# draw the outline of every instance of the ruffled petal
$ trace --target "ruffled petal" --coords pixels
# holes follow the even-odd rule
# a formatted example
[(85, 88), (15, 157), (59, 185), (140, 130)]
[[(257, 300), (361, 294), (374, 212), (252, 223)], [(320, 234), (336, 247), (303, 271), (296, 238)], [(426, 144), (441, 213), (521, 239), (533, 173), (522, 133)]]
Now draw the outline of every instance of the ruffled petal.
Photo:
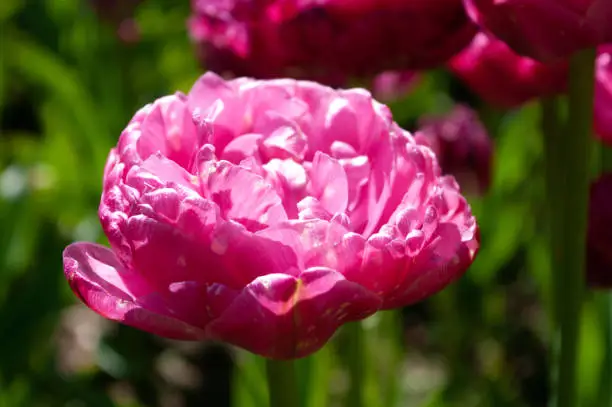
[(349, 321), (362, 319), (375, 312), (380, 305), (380, 299), (358, 285), (344, 279), (342, 275), (331, 269), (325, 268), (314, 268), (304, 271), (299, 278), (286, 275), (272, 274), (258, 278), (238, 293), (219, 318), (210, 323), (207, 331), (212, 337), (228, 342), (269, 358), (280, 359), (290, 359), (305, 356), (321, 348), (341, 325)]
[(255, 231), (287, 220), (287, 216), (284, 210), (281, 199), (273, 188), (263, 178), (243, 167), (234, 165), (228, 162), (220, 162), (212, 163), (201, 174), (203, 194), (216, 203), (219, 207), (223, 217), (229, 220), (233, 220), (244, 225), (248, 230)]
[(183, 320), (156, 295), (154, 289), (138, 274), (126, 268), (109, 249), (99, 245), (88, 243), (75, 243), (66, 248), (63, 255), (65, 275), (73, 291), (91, 309), (105, 317), (148, 332), (174, 339), (201, 340), (206, 338), (205, 332), (199, 327), (191, 325)]
[(315, 155), (310, 173), (310, 182), (311, 180), (310, 190), (313, 196), (317, 198), (321, 204), (328, 212), (332, 214), (345, 212), (347, 207), (349, 189), (347, 176), (343, 168), (338, 161), (324, 153), (318, 152)]

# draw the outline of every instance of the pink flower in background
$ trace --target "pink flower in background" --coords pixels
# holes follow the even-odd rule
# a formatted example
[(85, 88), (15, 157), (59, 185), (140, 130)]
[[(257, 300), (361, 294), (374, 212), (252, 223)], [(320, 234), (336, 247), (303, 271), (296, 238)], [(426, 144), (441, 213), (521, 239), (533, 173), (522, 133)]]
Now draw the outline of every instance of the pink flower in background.
[(545, 62), (549, 62), (569, 57), (573, 52), (593, 47), (612, 41), (612, 0), (464, 0), (467, 12), (471, 19), (506, 43), (519, 54)]
[(190, 340), (221, 340), (271, 358), (296, 358), (318, 350), (344, 322), (365, 318), (378, 310), (403, 306), (432, 295), (462, 275), (478, 251), (477, 224), (453, 177), (442, 177), (434, 154), (394, 123), (389, 110), (361, 89), (336, 91), (312, 82), (289, 80), (258, 81), (242, 78), (228, 82), (209, 72), (198, 80), (188, 95), (166, 96), (139, 110), (121, 135), (117, 147), (111, 151), (105, 171), (99, 217), (112, 248), (78, 241), (64, 250), (64, 272), (75, 293), (93, 310), (108, 318), (166, 337)]
[(468, 47), (451, 59), (449, 63), (450, 69), (476, 93), (487, 102), (499, 107), (508, 108), (516, 107), (536, 98), (555, 95), (564, 91), (566, 87), (568, 64), (563, 61), (550, 64), (544, 64), (530, 58), (520, 56), (510, 49), (506, 44), (492, 36), (484, 33), (478, 33)]
[(428, 69), (441, 64), (465, 46), (476, 32), (475, 25), (467, 19), (461, 0), (306, 0), (265, 0), (250, 2), (236, 0), (220, 1), (192, 0), (193, 15), (189, 22), (190, 35), (198, 45), (198, 51), (205, 67), (215, 72), (262, 78), (285, 76), (315, 79), (334, 85), (342, 84), (351, 77), (368, 78), (384, 70)]
[(468, 193), (483, 194), (489, 189), (491, 177), (493, 150), (493, 144), (484, 126), (480, 121), (476, 112), (465, 106), (458, 105), (447, 115), (426, 117), (421, 120), (419, 130), (415, 135), (417, 142), (430, 146), (436, 154), (440, 163), (443, 173), (453, 175), (458, 181), (462, 190)]
[(392, 101), (406, 96), (412, 89), (419, 80), (419, 76), (417, 72), (413, 71), (386, 71), (376, 76), (373, 81), (371, 86), (374, 97), (381, 101)]
[(593, 288), (612, 288), (612, 207), (609, 205), (612, 200), (612, 174), (603, 174), (596, 181), (591, 184), (587, 244), (587, 276), (586, 274), (587, 285)]
[(117, 35), (124, 43), (134, 43), (139, 41), (140, 37), (140, 31), (138, 26), (133, 18), (136, 9), (143, 0), (90, 0), (91, 5), (101, 19), (115, 26), (117, 30)]
[(596, 70), (595, 74), (596, 78), (595, 88), (594, 111), (594, 122), (595, 130), (601, 141), (607, 144), (612, 144), (612, 45), (608, 45), (598, 48), (599, 53), (596, 62)]
[[(468, 85), (470, 89), (486, 102), (501, 108), (513, 108), (538, 98), (557, 95), (565, 92), (567, 86), (568, 70), (567, 61), (544, 64), (527, 57), (523, 57), (515, 53), (501, 41), (490, 35), (478, 33), (469, 46), (450, 60), (448, 65), (452, 72)], [(595, 131), (600, 140), (608, 144), (612, 144), (612, 45), (605, 45), (598, 48), (595, 77), (594, 122)]]

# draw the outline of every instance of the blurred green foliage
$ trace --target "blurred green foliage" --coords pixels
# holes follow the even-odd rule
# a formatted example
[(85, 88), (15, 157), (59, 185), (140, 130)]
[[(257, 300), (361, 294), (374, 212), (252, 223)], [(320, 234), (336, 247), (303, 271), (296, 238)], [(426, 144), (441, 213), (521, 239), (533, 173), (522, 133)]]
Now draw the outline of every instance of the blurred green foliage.
[[(266, 388), (261, 359), (214, 344), (187, 344), (168, 341), (107, 322), (77, 304), (62, 274), (61, 253), (66, 244), (77, 239), (105, 242), (96, 215), (105, 156), (134, 112), (157, 97), (179, 90), (186, 91), (201, 72), (184, 25), (189, 13), (189, 0), (147, 0), (138, 7), (134, 16), (140, 30), (138, 41), (123, 42), (117, 33), (117, 22), (102, 21), (85, 0), (1, 0), (0, 5), (0, 363), (0, 407), (221, 406), (260, 407), (266, 405)], [(477, 106), (497, 145), (494, 185), (487, 197), (470, 199), (481, 226), (482, 244), (480, 255), (468, 274), (458, 283), (433, 298), (402, 311), (381, 313), (361, 323), (366, 331), (366, 402), (371, 407), (407, 406), (448, 407), (493, 406), (546, 406), (549, 395), (549, 291), (551, 272), (547, 269), (545, 243), (541, 239), (544, 215), (541, 146), (539, 135), (539, 107), (533, 104), (515, 112), (496, 112), (482, 105), (444, 71), (430, 72), (410, 95), (391, 106), (398, 121), (409, 129), (422, 114), (445, 110), (458, 101)], [(297, 363), (303, 407), (337, 406), (347, 389), (345, 344), (352, 339), (341, 332), (326, 349)], [(580, 359), (581, 405), (599, 407), (607, 393), (601, 379), (609, 374), (609, 354), (605, 353), (608, 298), (589, 296), (585, 311)]]

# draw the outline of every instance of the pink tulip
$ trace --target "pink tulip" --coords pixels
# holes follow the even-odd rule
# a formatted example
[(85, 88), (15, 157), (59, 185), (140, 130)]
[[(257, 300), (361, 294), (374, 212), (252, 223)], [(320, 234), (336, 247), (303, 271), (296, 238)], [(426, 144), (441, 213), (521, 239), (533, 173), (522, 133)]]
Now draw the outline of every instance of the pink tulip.
[(192, 0), (193, 15), (189, 21), (190, 32), (205, 67), (216, 72), (261, 78), (271, 78), (287, 76), (314, 79), (336, 86), (351, 78), (369, 78), (378, 73), (387, 70), (427, 69), (440, 65), (466, 45), (476, 32), (476, 27), (467, 17), (461, 0), (264, 0), (247, 2), (235, 0), (220, 1)]
[(420, 120), (420, 129), (415, 135), (416, 140), (431, 147), (438, 158), (443, 173), (453, 175), (458, 181), (462, 190), (477, 195), (484, 194), (490, 186), (493, 154), (493, 144), (484, 126), (480, 121), (476, 112), (466, 106), (457, 105), (450, 113), (443, 115), (426, 117)]
[(607, 45), (599, 48), (599, 53), (596, 62), (596, 69), (595, 74), (596, 78), (594, 106), (594, 120), (595, 130), (601, 141), (612, 146), (612, 45)]
[(607, 0), (464, 0), (467, 12), (471, 19), (484, 29), (492, 33), (506, 43), (518, 54), (536, 59), (543, 62), (550, 62), (568, 57), (573, 53), (582, 49), (592, 48), (612, 40), (612, 1)]
[[(547, 64), (517, 54), (501, 41), (490, 35), (478, 33), (469, 46), (449, 61), (450, 70), (471, 88), (470, 89), (488, 103), (501, 108), (514, 108), (538, 98), (560, 95), (566, 91), (568, 75), (568, 62), (563, 61)], [(598, 48), (595, 76), (594, 117), (594, 129), (599, 139), (606, 144), (612, 144), (612, 45), (606, 44)]]
[(568, 64), (564, 61), (548, 64), (542, 63), (530, 58), (521, 56), (517, 54), (499, 39), (484, 33), (480, 33), (475, 36), (470, 45), (450, 60), (449, 66), (454, 73), (469, 86), (471, 90), (487, 102), (499, 107), (510, 108), (519, 106), (531, 100), (560, 93), (565, 90), (568, 70)]
[(408, 94), (418, 82), (420, 78), (419, 74), (414, 71), (387, 71), (377, 75), (373, 80), (371, 86), (373, 95), (380, 101), (391, 101), (402, 98)]
[(336, 91), (312, 82), (285, 79), (266, 81), (239, 78), (228, 82), (209, 72), (198, 80), (188, 95), (178, 94), (164, 97), (138, 111), (121, 135), (117, 147), (111, 151), (105, 171), (99, 215), (112, 249), (83, 241), (70, 245), (64, 252), (65, 274), (76, 294), (93, 310), (108, 318), (166, 337), (189, 340), (221, 340), (271, 358), (289, 359), (307, 355), (322, 347), (341, 324), (367, 317), (378, 310), (403, 306), (423, 299), (460, 277), (473, 260), (478, 248), (477, 224), (453, 177), (442, 177), (434, 154), (394, 123), (389, 110), (361, 89)]

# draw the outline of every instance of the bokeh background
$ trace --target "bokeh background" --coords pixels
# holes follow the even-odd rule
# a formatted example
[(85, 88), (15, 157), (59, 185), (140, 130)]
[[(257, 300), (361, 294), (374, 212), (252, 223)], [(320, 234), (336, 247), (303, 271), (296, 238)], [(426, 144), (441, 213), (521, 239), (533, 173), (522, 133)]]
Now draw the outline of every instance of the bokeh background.
[[(176, 90), (186, 91), (202, 71), (184, 25), (191, 9), (188, 0), (146, 0), (133, 8), (133, 20), (111, 13), (97, 13), (94, 0), (1, 0), (0, 5), (0, 407), (184, 407), (265, 406), (266, 390), (261, 359), (219, 344), (173, 342), (105, 321), (78, 303), (63, 277), (61, 253), (66, 244), (79, 239), (106, 243), (96, 216), (105, 157), (134, 112), (141, 106)], [(550, 275), (540, 231), (544, 220), (542, 154), (537, 103), (506, 113), (486, 107), (444, 69), (425, 73), (406, 95), (390, 104), (397, 122), (412, 131), (420, 116), (448, 111), (455, 103), (466, 103), (477, 109), (496, 145), (492, 187), (485, 197), (468, 197), (481, 226), (482, 251), (465, 277), (440, 294), (400, 312), (383, 312), (365, 321), (367, 353), (361, 362), (366, 372), (365, 388), (368, 406), (531, 407), (546, 406), (550, 397), (548, 291)], [(579, 370), (581, 406), (601, 407), (608, 392), (611, 362), (605, 351), (610, 301), (604, 293), (588, 293), (583, 320)], [(322, 352), (298, 362), (303, 407), (341, 406), (347, 388), (346, 369), (350, 335), (341, 331)]]

